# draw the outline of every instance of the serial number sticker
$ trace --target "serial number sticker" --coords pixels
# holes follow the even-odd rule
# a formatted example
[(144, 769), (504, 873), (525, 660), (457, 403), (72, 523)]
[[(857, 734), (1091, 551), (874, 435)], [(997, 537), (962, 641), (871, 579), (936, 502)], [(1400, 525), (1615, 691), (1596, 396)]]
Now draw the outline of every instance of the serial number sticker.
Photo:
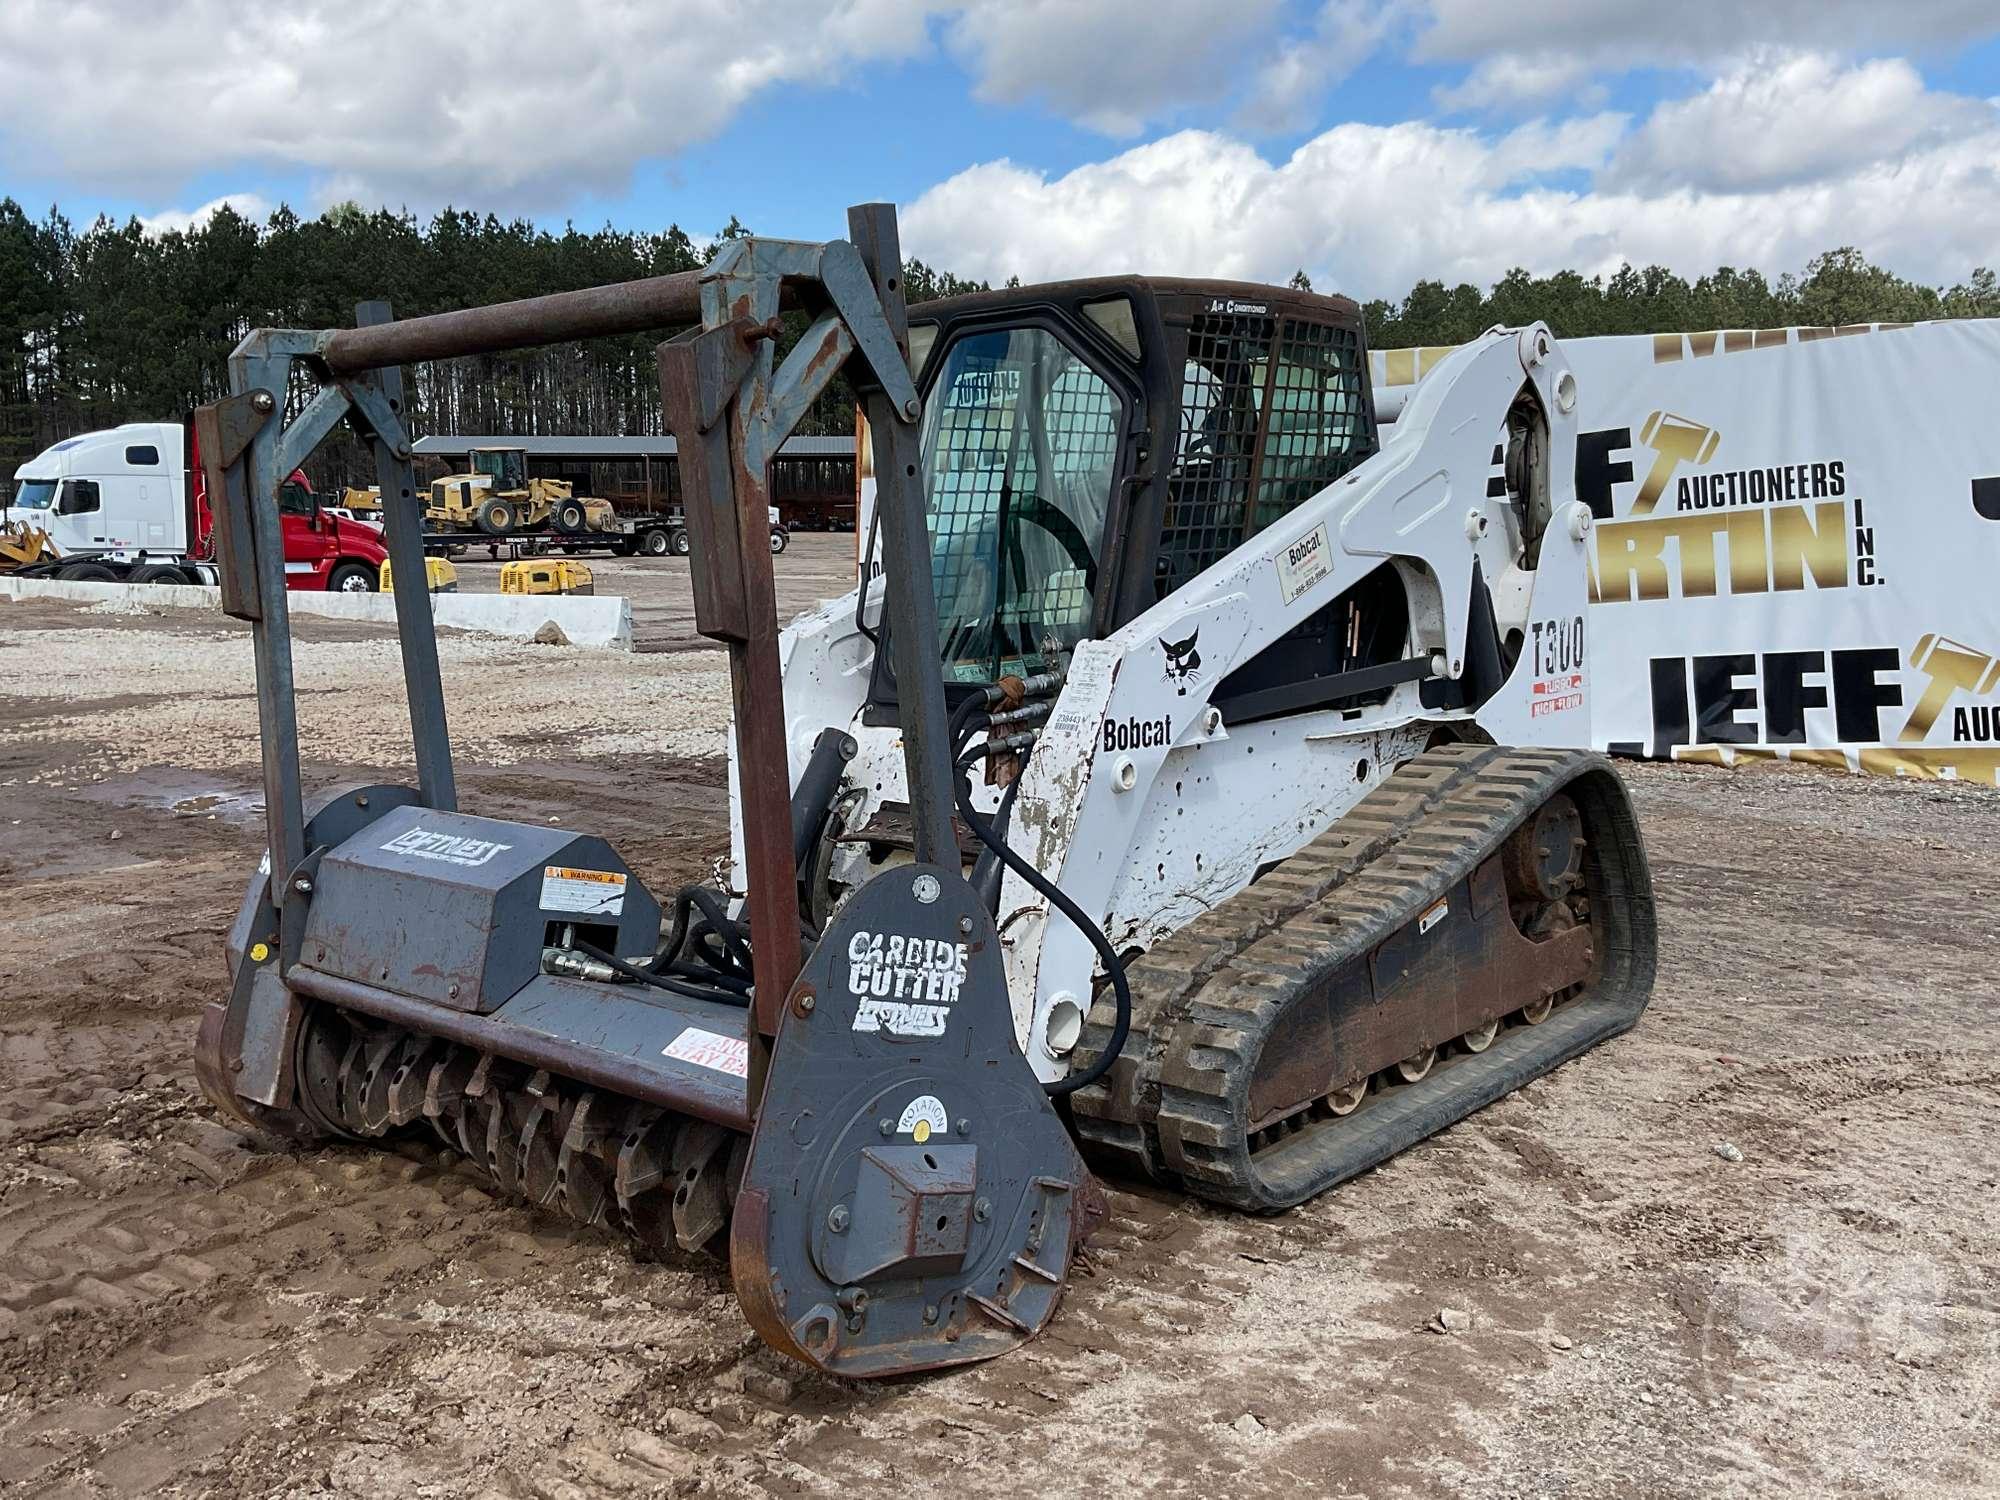
[(747, 1078), (748, 1064), (748, 1043), (746, 1039), (725, 1036), (697, 1027), (689, 1026), (662, 1050), (664, 1056), (740, 1078)]
[(1332, 570), (1332, 552), (1328, 530), (1325, 523), (1286, 547), (1274, 558), (1284, 604), (1290, 604), (1314, 584), (1328, 576)]
[(624, 873), (547, 865), (543, 871), (539, 906), (544, 911), (616, 916), (621, 916), (628, 878)]
[(1419, 921), (1419, 935), (1427, 933), (1448, 914), (1448, 901), (1440, 899), (1422, 914)]

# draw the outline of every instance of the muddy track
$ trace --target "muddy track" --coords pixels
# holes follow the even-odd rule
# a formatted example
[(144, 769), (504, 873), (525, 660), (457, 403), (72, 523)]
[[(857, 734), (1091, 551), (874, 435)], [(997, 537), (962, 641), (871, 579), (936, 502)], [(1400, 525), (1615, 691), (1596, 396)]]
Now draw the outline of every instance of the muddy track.
[[(2000, 1355), (2000, 1190), (1990, 1146), (2000, 1114), (1991, 849), (2000, 845), (2000, 797), (1804, 774), (1631, 768), (1660, 886), (1663, 961), (1655, 1002), (1638, 1029), (1302, 1209), (1259, 1220), (1154, 1190), (1123, 1189), (1050, 1333), (1012, 1359), (943, 1377), (862, 1387), (807, 1374), (767, 1354), (745, 1327), (719, 1264), (637, 1254), (620, 1238), (500, 1201), (440, 1151), (276, 1151), (222, 1127), (195, 1093), (185, 1053), (195, 1011), (221, 981), (220, 938), (257, 847), (254, 787), (161, 746), (156, 768), (51, 786), (18, 746), (0, 764), (13, 799), (0, 836), (0, 1495), (1016, 1495), (1982, 1494), (2000, 1483), (1989, 1440)], [(469, 808), (602, 830), (659, 886), (700, 873), (723, 846), (720, 763), (542, 756), (463, 776)], [(1428, 1327), (1446, 1306), (1471, 1320), (1448, 1335)]]

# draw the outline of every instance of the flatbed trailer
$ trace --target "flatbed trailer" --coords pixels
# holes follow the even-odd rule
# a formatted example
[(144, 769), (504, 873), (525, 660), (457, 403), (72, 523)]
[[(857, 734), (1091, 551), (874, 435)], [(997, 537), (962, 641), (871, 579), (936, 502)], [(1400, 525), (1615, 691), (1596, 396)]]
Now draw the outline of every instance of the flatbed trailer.
[[(670, 511), (618, 518), (609, 529), (567, 533), (545, 526), (493, 535), (474, 530), (427, 531), (422, 534), (425, 551), (430, 554), (457, 556), (474, 547), (484, 547), (496, 561), (557, 552), (569, 555), (601, 550), (620, 556), (687, 556), (692, 548), (683, 511), (677, 508)], [(772, 553), (783, 553), (790, 537), (775, 507), (768, 508)]]

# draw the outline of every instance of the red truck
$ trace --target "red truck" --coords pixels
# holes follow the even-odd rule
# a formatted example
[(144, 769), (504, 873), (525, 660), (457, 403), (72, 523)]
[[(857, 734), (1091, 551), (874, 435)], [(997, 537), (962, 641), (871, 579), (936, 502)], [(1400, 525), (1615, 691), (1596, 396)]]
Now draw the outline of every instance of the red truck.
[[(346, 592), (378, 591), (382, 565), (388, 557), (379, 526), (324, 510), (304, 471), (296, 469), (280, 487), (279, 504), (287, 583), (289, 590), (320, 590)], [(192, 426), (187, 441), (191, 520), (201, 559), (214, 559), (213, 518)]]

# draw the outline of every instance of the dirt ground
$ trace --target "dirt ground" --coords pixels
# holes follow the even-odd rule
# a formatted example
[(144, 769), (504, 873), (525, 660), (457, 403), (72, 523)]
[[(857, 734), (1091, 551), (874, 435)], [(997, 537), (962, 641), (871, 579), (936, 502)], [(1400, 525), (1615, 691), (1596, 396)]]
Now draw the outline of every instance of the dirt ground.
[[(695, 633), (688, 561), (679, 558), (621, 557), (587, 554), (581, 559), (591, 571), (596, 592), (622, 595), (632, 601), (634, 648), (642, 652), (689, 650), (705, 645)], [(800, 533), (793, 534), (776, 567), (781, 609), (791, 613), (847, 591), (854, 579), (857, 541), (854, 533)], [(454, 560), (462, 592), (498, 592), (500, 565), (476, 545)]]
[[(1952, 785), (1867, 781), (1802, 770), (1629, 766), (1660, 888), (1664, 953), (1657, 995), (1641, 1027), (1304, 1209), (1262, 1221), (1127, 1187), (1049, 1333), (1015, 1357), (956, 1374), (862, 1387), (807, 1374), (761, 1349), (714, 1262), (641, 1260), (618, 1239), (497, 1202), (437, 1151), (269, 1151), (222, 1126), (196, 1092), (188, 1058), (196, 1009), (223, 985), (222, 937), (262, 840), (247, 638), (219, 621), (0, 605), (0, 1495), (980, 1495), (1343, 1496), (1976, 1495), (2000, 1491), (2000, 1052), (1990, 1034), (2000, 1003), (2000, 794)], [(609, 837), (658, 888), (701, 874), (726, 841), (720, 751), (726, 676), (674, 620), (685, 576), (651, 574), (649, 656), (448, 638), (442, 644), (468, 809), (586, 826)], [(299, 650), (310, 781), (406, 763), (390, 642), (365, 628), (312, 623)], [(843, 537), (780, 559), (789, 605), (836, 591)]]

